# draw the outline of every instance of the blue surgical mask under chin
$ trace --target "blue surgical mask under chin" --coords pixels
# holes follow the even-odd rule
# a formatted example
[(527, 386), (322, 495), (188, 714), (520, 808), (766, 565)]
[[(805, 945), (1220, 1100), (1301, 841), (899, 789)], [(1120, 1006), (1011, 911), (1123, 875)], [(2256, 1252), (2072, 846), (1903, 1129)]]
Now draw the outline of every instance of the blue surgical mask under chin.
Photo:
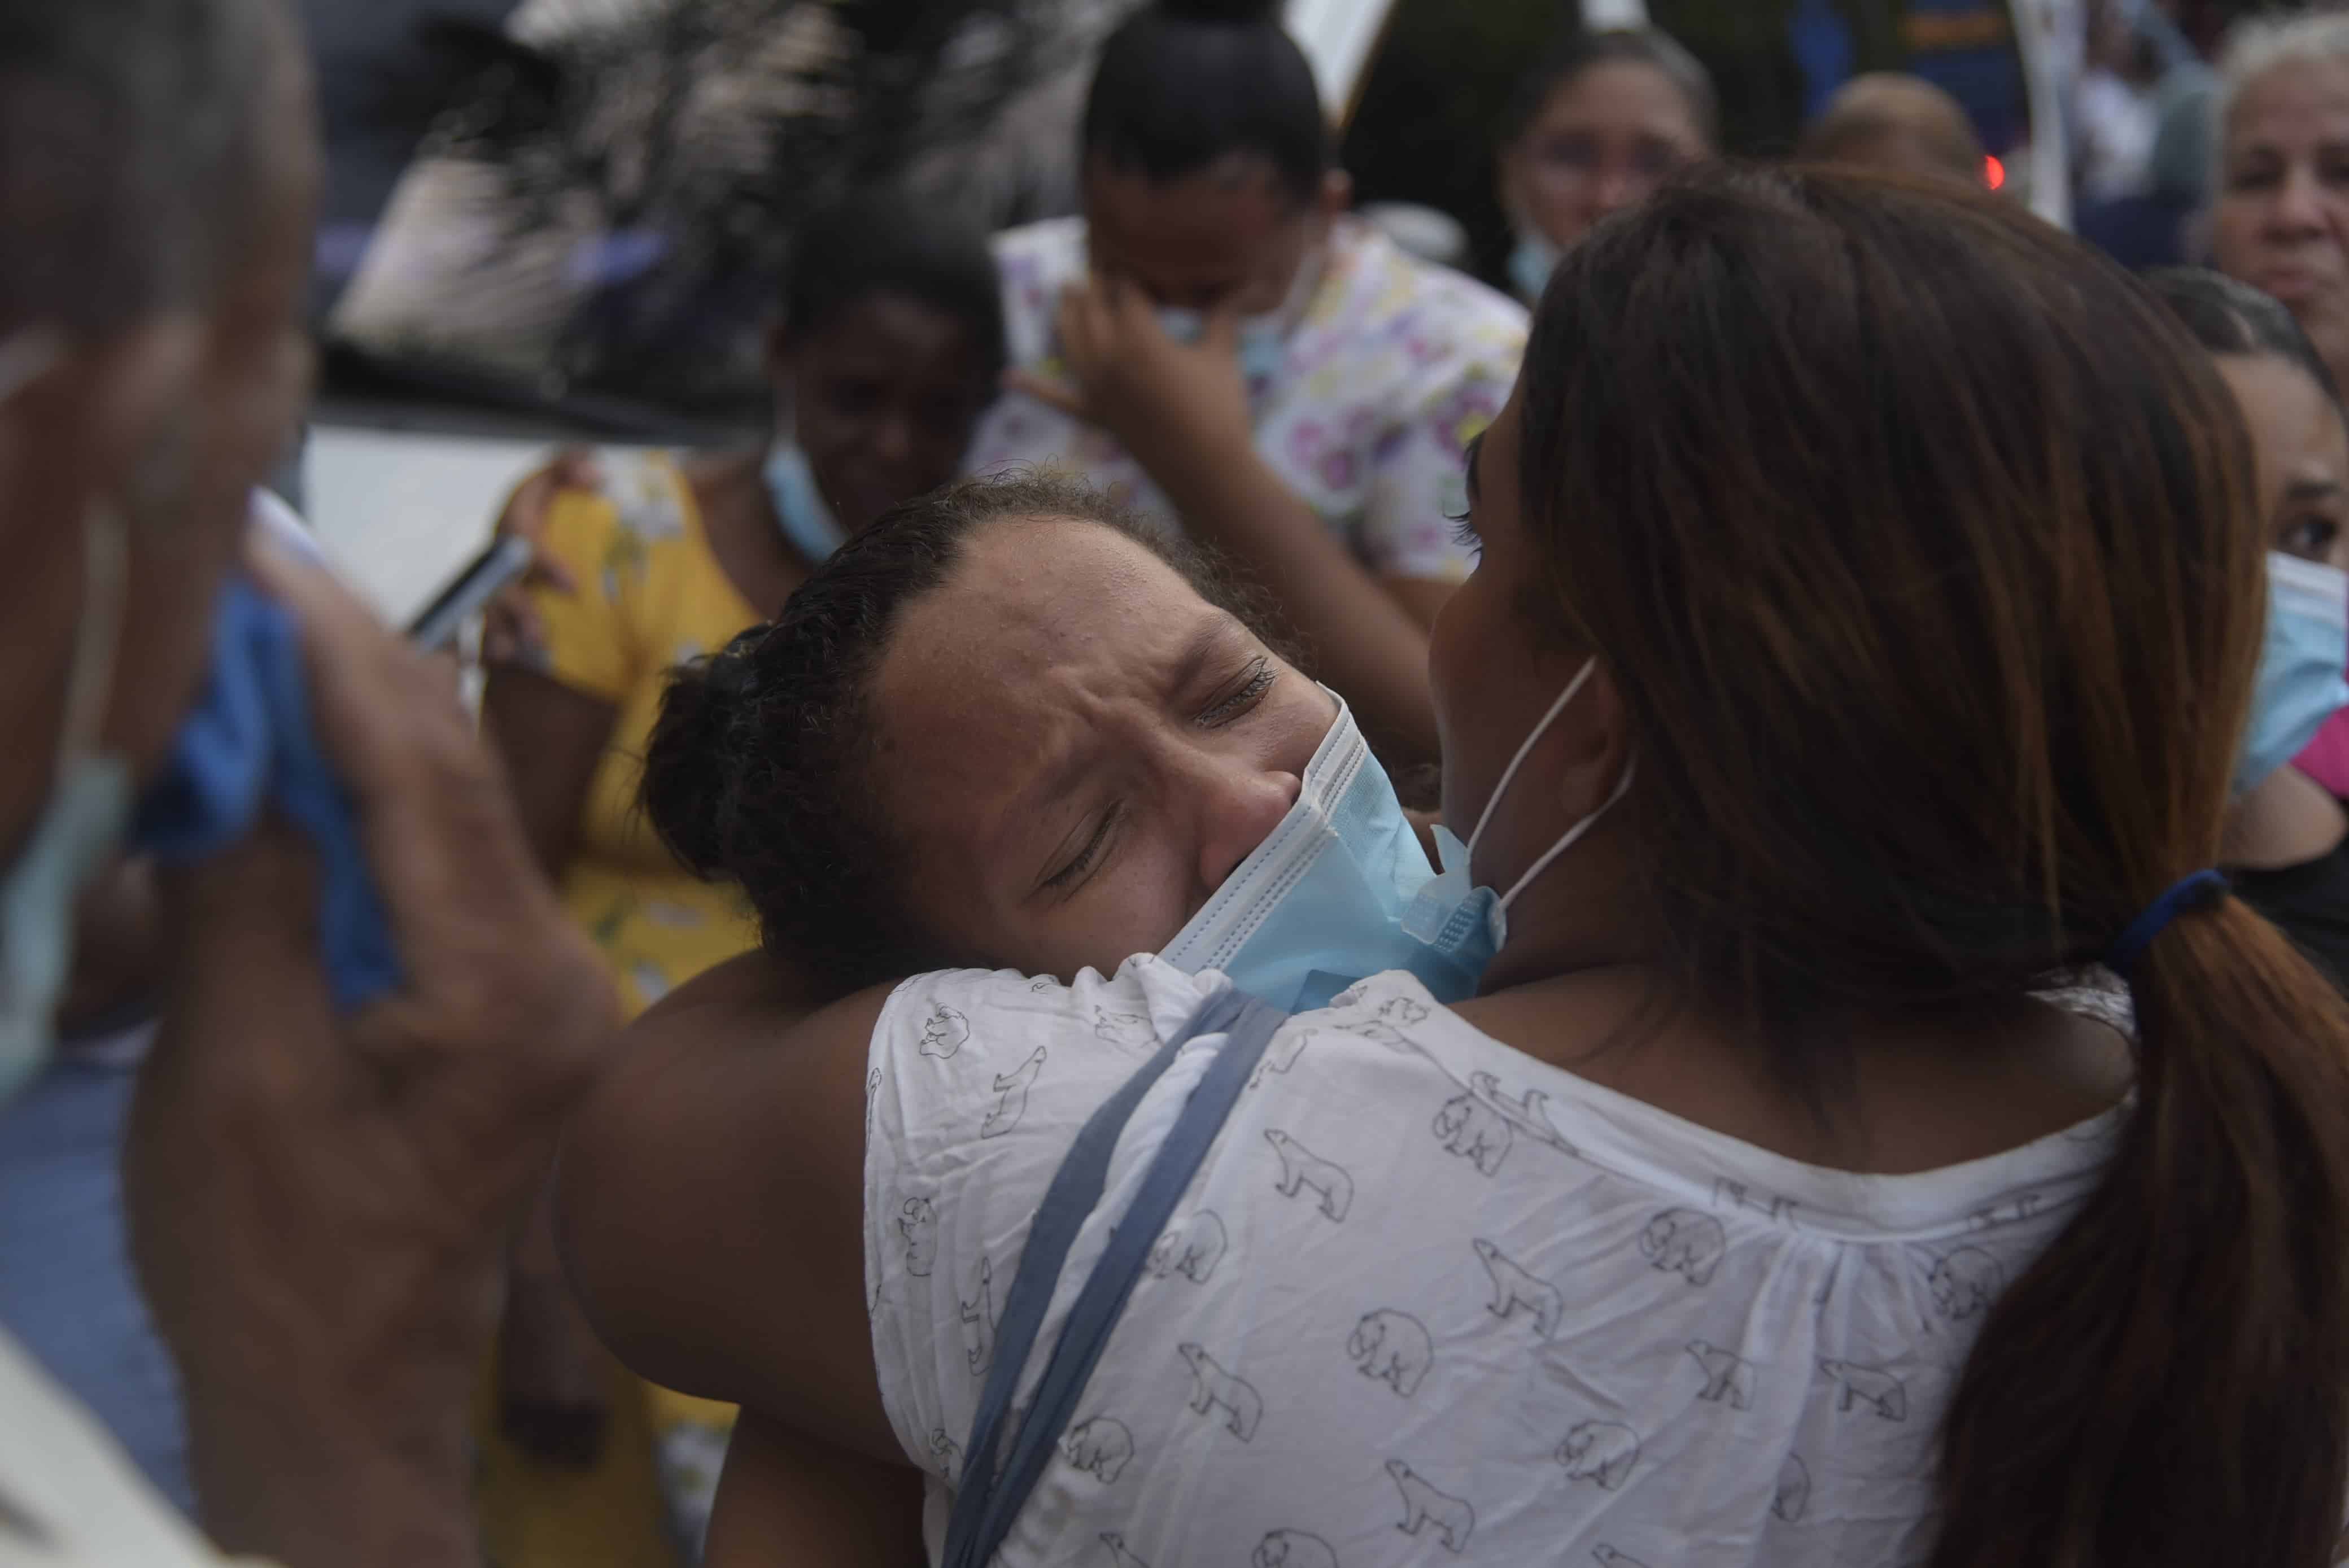
[(116, 659), (123, 607), (127, 547), (124, 523), (111, 508), (99, 508), (86, 523), (83, 602), (67, 686), (64, 724), (52, 789), (20, 851), (0, 878), (0, 1104), (4, 1104), (47, 1062), (54, 1048), (55, 1010), (70, 976), (78, 899), (119, 844), (132, 808), (131, 773), (125, 759), (98, 750)]
[[(1236, 353), (1244, 382), (1254, 391), (1270, 383), (1284, 365), (1287, 350), (1286, 312), (1277, 311), (1241, 318), (1237, 328)], [(1205, 339), (1207, 318), (1199, 311), (1172, 306), (1158, 308), (1157, 318), (1161, 328), (1171, 340), (1186, 345), (1195, 345)]]
[(2244, 795), (2298, 755), (2335, 712), (2349, 705), (2349, 681), (2344, 681), (2344, 665), (2349, 665), (2349, 576), (2341, 570), (2272, 552), (2268, 558), (2269, 593), (2263, 646), (2250, 714), (2234, 778), (2235, 794)]
[(1242, 990), (1288, 1011), (1317, 1009), (1356, 980), (1392, 969), (1408, 969), (1440, 1000), (1455, 1003), (1474, 995), (1483, 965), (1414, 940), (1402, 931), (1403, 917), (1433, 869), (1386, 775), (1342, 702), (1338, 716), (1306, 769), (1298, 799), (1268, 838), (1245, 859), (1161, 954), (1186, 973), (1219, 969)]
[(1481, 974), (1507, 941), (1506, 910), (1516, 898), (1625, 796), (1634, 778), (1634, 768), (1629, 762), (1611, 793), (1596, 810), (1574, 824), (1504, 892), (1472, 882), (1472, 854), (1525, 758), (1596, 671), (1596, 658), (1589, 659), (1522, 743), (1495, 786), (1465, 844), (1447, 827), (1438, 826), (1435, 834), (1443, 870), (1417, 894), (1402, 923), (1406, 933), (1435, 952)]
[(1521, 228), (1508, 259), (1507, 268), (1510, 284), (1520, 300), (1529, 306), (1537, 304), (1563, 254), (1560, 248), (1538, 232)]
[(779, 435), (771, 446), (762, 474), (781, 531), (788, 542), (812, 566), (821, 566), (848, 538), (823, 497), (807, 459), (793, 438)]

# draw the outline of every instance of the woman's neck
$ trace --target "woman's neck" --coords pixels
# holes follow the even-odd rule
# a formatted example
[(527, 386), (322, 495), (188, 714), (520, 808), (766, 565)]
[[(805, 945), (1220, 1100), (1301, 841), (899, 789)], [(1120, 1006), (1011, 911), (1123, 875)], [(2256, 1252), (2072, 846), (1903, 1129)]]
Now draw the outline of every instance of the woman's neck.
[(1509, 939), (1487, 971), (1478, 996), (1454, 1009), (1468, 1023), (1516, 1049), (1685, 1119), (1809, 1164), (1889, 1174), (1927, 1170), (2001, 1152), (2076, 1123), (2107, 1108), (2126, 1091), (2133, 1069), (2127, 1043), (2106, 1026), (2022, 997), (1961, 1016), (1847, 1017), (1821, 1026), (1815, 1065), (1831, 1113), (1822, 1118), (1820, 1099), (1793, 1086), (1764, 1043), (1734, 1021), (1707, 1015), (1651, 934), (1625, 860), (1630, 849), (1602, 828), (1562, 862), (1557, 875), (1537, 878), (1509, 910)]
[(2289, 765), (2277, 770), (2232, 806), (2222, 832), (2221, 861), (2228, 865), (2253, 871), (2276, 871), (2307, 863), (2333, 852), (2349, 833), (2349, 814), (2326, 789)]
[(704, 531), (719, 566), (739, 594), (762, 616), (773, 617), (812, 569), (787, 542), (775, 518), (763, 477), (765, 448), (697, 456), (684, 465), (684, 472), (700, 512)]

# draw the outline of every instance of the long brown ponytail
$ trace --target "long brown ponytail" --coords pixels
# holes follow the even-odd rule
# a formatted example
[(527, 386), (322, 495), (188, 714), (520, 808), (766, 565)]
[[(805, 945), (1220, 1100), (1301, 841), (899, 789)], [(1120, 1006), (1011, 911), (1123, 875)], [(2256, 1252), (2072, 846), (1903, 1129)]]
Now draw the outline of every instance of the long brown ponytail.
[[(1840, 175), (1733, 171), (1698, 177), (1595, 234), (1561, 266), (1538, 313), (1523, 381), (1522, 492), (1551, 591), (1532, 609), (1557, 635), (1605, 655), (1636, 727), (1640, 786), (1623, 802), (1657, 914), (1690, 992), (1751, 1031), (1790, 1076), (1816, 1078), (1837, 1019), (2007, 1006), (2061, 968), (2095, 960), (2167, 887), (2213, 861), (2263, 624), (2262, 552), (2240, 414), (2201, 353), (2133, 282), (2007, 202)], [(2349, 1011), (2282, 936), (2237, 900), (2179, 915), (2133, 968), (2139, 1041), (2135, 1112), (2101, 1191), (1992, 1311), (1959, 1383), (1942, 1433), (1940, 1568), (2052, 1564), (2168, 1568), (2328, 1563), (2349, 1490)]]

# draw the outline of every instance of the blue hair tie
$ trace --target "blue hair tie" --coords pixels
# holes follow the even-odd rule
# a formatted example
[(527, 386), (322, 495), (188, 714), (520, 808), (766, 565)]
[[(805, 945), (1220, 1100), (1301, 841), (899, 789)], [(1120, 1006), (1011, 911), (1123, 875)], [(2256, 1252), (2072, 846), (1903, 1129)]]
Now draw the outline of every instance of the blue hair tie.
[(2107, 966), (2127, 979), (2151, 943), (2179, 914), (2209, 907), (2228, 896), (2232, 888), (2224, 874), (2214, 869), (2205, 869), (2188, 875), (2168, 888), (2127, 927), (2108, 948), (2104, 960)]

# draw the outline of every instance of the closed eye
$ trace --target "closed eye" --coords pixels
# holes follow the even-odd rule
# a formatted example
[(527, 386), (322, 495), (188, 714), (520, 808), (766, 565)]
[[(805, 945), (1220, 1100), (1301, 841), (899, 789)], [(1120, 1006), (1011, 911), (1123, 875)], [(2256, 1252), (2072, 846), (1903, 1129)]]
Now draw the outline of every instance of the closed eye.
[(1195, 720), (1202, 727), (1214, 728), (1231, 723), (1259, 704), (1277, 679), (1277, 672), (1267, 656), (1259, 655), (1252, 660), (1238, 680), (1220, 693)]
[(1040, 888), (1058, 892), (1071, 890), (1079, 885), (1097, 863), (1123, 814), (1123, 807), (1113, 803), (1101, 817), (1094, 830), (1075, 855), (1058, 871), (1049, 876), (1040, 884)]

